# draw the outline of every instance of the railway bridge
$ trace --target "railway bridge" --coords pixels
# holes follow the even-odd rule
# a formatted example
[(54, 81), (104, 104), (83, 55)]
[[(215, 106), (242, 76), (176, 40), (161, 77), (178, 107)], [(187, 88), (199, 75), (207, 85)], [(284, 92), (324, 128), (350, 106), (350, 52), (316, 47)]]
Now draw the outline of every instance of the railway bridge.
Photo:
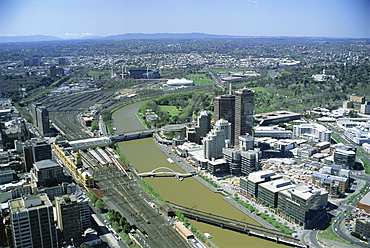
[(161, 129), (155, 128), (152, 129), (140, 130), (129, 132), (119, 133), (112, 135), (112, 136), (116, 142), (119, 142), (124, 141), (137, 139), (150, 137), (156, 132)]
[(254, 225), (240, 221), (231, 219), (225, 217), (219, 216), (212, 214), (174, 204), (167, 202), (165, 203), (172, 209), (180, 210), (185, 217), (198, 221), (210, 224), (234, 231), (251, 235), (270, 240), (279, 243), (296, 247), (309, 247), (299, 242), (301, 241), (293, 237), (289, 234), (284, 233), (276, 230), (269, 229), (265, 227)]

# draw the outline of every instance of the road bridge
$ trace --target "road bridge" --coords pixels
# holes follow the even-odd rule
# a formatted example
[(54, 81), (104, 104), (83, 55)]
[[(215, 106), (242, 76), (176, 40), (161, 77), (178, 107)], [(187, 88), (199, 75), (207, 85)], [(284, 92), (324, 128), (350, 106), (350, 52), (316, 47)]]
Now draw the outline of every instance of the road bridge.
[(150, 137), (156, 132), (160, 129), (156, 128), (152, 128), (154, 129), (139, 130), (130, 132), (120, 133), (115, 134), (112, 136), (115, 140), (117, 142), (125, 141), (130, 140), (145, 138)]
[(181, 179), (185, 177), (193, 176), (195, 173), (184, 173), (176, 172), (173, 170), (169, 168), (165, 167), (159, 167), (149, 172), (137, 173), (137, 175), (142, 177), (153, 176), (174, 176), (179, 179)]
[(170, 208), (180, 210), (184, 216), (188, 218), (217, 226), (249, 235), (251, 235), (271, 240), (277, 243), (281, 243), (292, 246), (297, 247), (309, 247), (301, 243), (300, 244), (300, 240), (293, 237), (289, 234), (267, 228), (265, 227), (254, 225), (240, 221), (231, 219), (224, 217), (218, 216), (210, 213), (206, 213), (198, 210), (192, 209), (175, 204), (167, 202), (166, 203)]

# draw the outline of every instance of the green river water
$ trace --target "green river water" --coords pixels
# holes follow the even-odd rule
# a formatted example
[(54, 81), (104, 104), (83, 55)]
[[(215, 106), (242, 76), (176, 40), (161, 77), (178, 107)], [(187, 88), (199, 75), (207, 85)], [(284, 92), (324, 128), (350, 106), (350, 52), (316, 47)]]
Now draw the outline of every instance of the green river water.
[[(182, 182), (174, 177), (155, 177), (144, 179), (166, 200), (181, 205), (233, 219), (240, 220), (257, 225), (255, 221), (222, 199), (222, 194), (214, 193), (196, 180), (192, 178), (185, 178)], [(151, 138), (120, 142), (119, 146), (121, 150), (134, 167), (140, 172), (146, 172), (162, 166), (170, 168), (178, 172), (183, 172), (176, 164), (172, 164), (167, 161), (167, 156), (159, 149)], [(212, 234), (212, 241), (221, 248), (228, 247), (232, 248), (243, 247), (286, 247), (286, 246), (262, 239), (249, 236), (210, 225), (194, 221), (190, 221), (195, 227), (204, 233), (206, 232)], [(138, 102), (124, 107), (116, 111), (113, 115), (114, 122), (118, 132), (141, 130), (145, 128), (136, 117), (135, 112), (144, 102)]]

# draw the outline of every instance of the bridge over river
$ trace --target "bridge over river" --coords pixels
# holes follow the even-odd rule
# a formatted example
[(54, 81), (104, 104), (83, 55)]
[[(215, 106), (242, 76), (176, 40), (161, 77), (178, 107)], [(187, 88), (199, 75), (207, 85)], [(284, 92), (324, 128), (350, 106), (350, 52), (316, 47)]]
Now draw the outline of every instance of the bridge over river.
[(142, 177), (153, 176), (174, 176), (179, 179), (181, 180), (182, 178), (187, 177), (193, 176), (196, 173), (184, 173), (176, 172), (173, 170), (169, 168), (165, 167), (159, 167), (149, 172), (147, 172), (137, 173), (137, 175)]
[(292, 246), (297, 247), (309, 247), (299, 242), (301, 241), (293, 237), (289, 234), (284, 233), (276, 230), (269, 229), (265, 227), (249, 224), (244, 222), (223, 217), (193, 209), (177, 205), (172, 203), (167, 202), (165, 203), (170, 207), (168, 208), (180, 210), (185, 217), (198, 221), (214, 225), (223, 228), (259, 237), (271, 240), (277, 243), (281, 243)]
[(159, 128), (152, 128), (154, 129), (149, 129), (133, 131), (129, 132), (119, 133), (112, 135), (116, 142), (120, 142), (124, 141), (137, 139), (151, 137), (153, 134), (154, 133), (160, 130)]

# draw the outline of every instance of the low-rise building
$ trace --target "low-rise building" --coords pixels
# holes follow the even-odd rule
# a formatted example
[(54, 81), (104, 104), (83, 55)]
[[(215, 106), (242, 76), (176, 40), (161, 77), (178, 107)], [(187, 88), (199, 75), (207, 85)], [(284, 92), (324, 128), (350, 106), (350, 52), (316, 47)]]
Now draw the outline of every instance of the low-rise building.
[(368, 143), (364, 143), (363, 142), (362, 147), (366, 153), (370, 153), (370, 144)]
[(370, 143), (370, 132), (369, 130), (359, 126), (355, 126), (357, 127), (347, 128), (345, 129), (344, 134), (347, 138), (356, 144), (361, 145), (364, 143)]
[(349, 183), (349, 178), (347, 177), (334, 176), (332, 175), (317, 173), (313, 173), (312, 176), (312, 183), (318, 186), (326, 189), (329, 193), (329, 197), (339, 197), (341, 193), (342, 194), (348, 189)]
[(360, 234), (365, 237), (369, 238), (370, 236), (370, 220), (368, 219), (362, 219), (358, 218), (357, 220), (356, 218), (355, 228), (355, 232), (359, 233)]
[(351, 169), (354, 168), (355, 164), (356, 153), (356, 149), (351, 147), (345, 146), (340, 146), (336, 148), (334, 152), (334, 163), (338, 165), (344, 165)]
[(326, 141), (327, 142), (331, 142), (331, 135), (332, 131), (331, 131), (324, 126), (319, 124), (301, 124), (299, 125), (294, 125), (293, 128), (293, 135), (298, 137), (302, 137), (313, 140), (313, 141), (320, 142)]
[(325, 216), (327, 214), (324, 210), (328, 202), (328, 193), (325, 189), (321, 188), (304, 185), (301, 185), (296, 187), (280, 191), (278, 195), (278, 203), (277, 208), (287, 217), (294, 222), (306, 228), (311, 226), (318, 220)]
[(281, 191), (296, 187), (291, 182), (285, 179), (279, 179), (275, 180), (261, 183), (258, 186), (258, 201), (268, 206), (273, 208), (277, 208), (278, 204), (278, 193)]
[(370, 212), (370, 192), (366, 194), (357, 204), (357, 208), (362, 209), (368, 212), (369, 210)]
[(240, 180), (240, 185), (241, 191), (247, 194), (248, 196), (253, 197), (258, 197), (258, 188), (259, 184), (270, 181), (283, 178), (282, 177), (282, 176), (278, 174), (271, 170), (265, 170), (261, 171), (258, 171), (250, 173), (247, 177), (241, 177)]
[(4, 171), (0, 171), (0, 185), (3, 184), (8, 183), (12, 181), (13, 181), (14, 177), (14, 171), (10, 170), (6, 170)]

